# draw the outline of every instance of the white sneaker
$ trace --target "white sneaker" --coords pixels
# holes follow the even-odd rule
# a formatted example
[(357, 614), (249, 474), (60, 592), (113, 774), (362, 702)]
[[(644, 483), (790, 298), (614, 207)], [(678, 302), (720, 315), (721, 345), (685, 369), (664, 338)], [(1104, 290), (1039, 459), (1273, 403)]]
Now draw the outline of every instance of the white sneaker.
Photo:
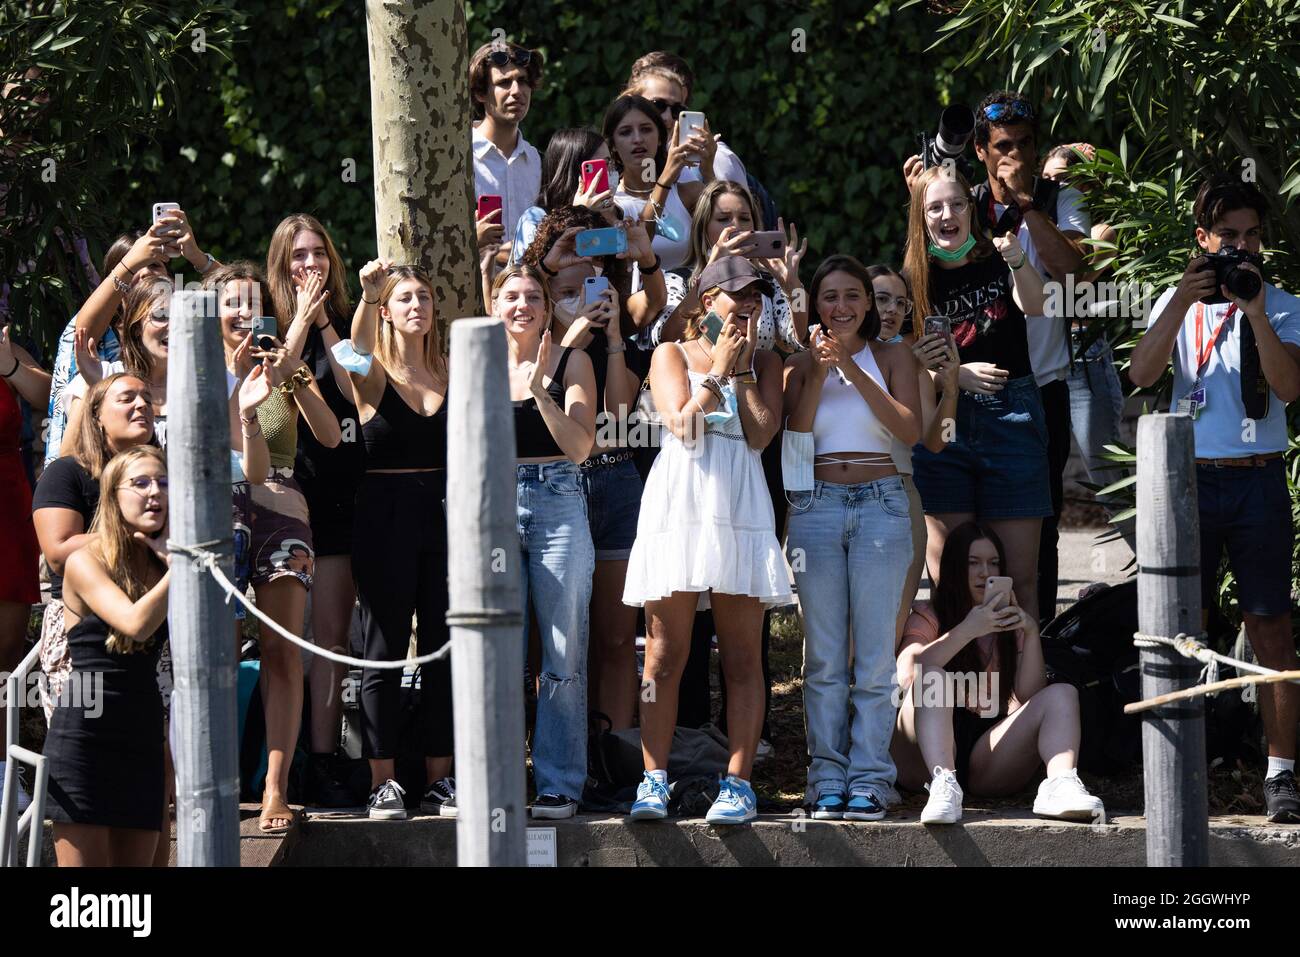
[(933, 781), (925, 787), (930, 795), (925, 808), (921, 811), (920, 821), (924, 824), (948, 824), (955, 823), (961, 819), (963, 792), (953, 771), (936, 766), (933, 770)]
[(1054, 819), (1092, 821), (1104, 817), (1104, 807), (1102, 801), (1088, 792), (1073, 768), (1056, 776), (1047, 778), (1040, 784), (1032, 811), (1038, 815)]

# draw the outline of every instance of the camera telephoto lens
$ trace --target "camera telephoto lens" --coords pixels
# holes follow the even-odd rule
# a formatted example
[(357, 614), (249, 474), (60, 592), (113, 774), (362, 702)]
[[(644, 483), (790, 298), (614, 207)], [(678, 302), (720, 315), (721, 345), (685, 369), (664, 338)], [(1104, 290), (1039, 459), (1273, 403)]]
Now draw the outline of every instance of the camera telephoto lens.
[(1233, 295), (1242, 300), (1252, 300), (1258, 295), (1262, 286), (1262, 281), (1259, 275), (1238, 265), (1233, 265), (1226, 271), (1223, 283)]

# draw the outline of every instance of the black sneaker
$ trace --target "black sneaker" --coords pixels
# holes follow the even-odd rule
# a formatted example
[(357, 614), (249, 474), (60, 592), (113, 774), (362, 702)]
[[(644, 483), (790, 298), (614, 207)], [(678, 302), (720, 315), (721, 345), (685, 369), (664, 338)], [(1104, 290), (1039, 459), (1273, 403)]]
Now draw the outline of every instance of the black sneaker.
[(358, 806), (357, 796), (337, 776), (337, 762), (334, 755), (312, 754), (308, 759), (305, 784), (305, 805), (326, 808), (349, 808)]
[(563, 819), (570, 818), (576, 815), (578, 806), (576, 801), (564, 795), (548, 794), (543, 794), (538, 796), (530, 809), (530, 816), (535, 819)]
[(1300, 823), (1300, 795), (1297, 791), (1296, 781), (1292, 771), (1283, 771), (1264, 780), (1264, 790), (1268, 814), (1268, 821), (1274, 823)]
[(367, 804), (369, 818), (383, 820), (406, 820), (408, 816), (404, 802), (404, 789), (395, 781), (389, 779), (375, 789), (371, 794)]
[(457, 818), (457, 811), (455, 785), (454, 779), (450, 777), (445, 777), (430, 785), (425, 792), (421, 801), (421, 808), (423, 812), (442, 817)]

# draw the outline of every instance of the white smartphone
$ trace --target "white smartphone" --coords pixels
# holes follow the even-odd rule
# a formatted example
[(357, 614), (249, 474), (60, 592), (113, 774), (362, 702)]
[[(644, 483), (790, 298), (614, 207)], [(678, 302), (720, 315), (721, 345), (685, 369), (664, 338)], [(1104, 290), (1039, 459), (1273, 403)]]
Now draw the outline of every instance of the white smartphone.
[(180, 208), (179, 203), (157, 203), (153, 204), (152, 222), (156, 223), (165, 216), (167, 212)]
[[(705, 125), (705, 113), (695, 111), (684, 111), (679, 115), (678, 124), (678, 144), (683, 143), (695, 133), (703, 129)], [(698, 165), (696, 162), (690, 165)]]
[(990, 576), (985, 580), (984, 595), (984, 604), (988, 605), (995, 595), (1001, 594), (1004, 600), (999, 607), (1004, 609), (1010, 603), (1013, 579), (1006, 576)]

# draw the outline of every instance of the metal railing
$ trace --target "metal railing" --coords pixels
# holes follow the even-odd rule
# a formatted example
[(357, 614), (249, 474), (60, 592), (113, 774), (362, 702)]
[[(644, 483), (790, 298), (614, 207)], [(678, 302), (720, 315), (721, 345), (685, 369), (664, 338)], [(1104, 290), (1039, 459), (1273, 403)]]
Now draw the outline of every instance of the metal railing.
[[(20, 707), (26, 696), (20, 694), (27, 673), (39, 662), (39, 641), (6, 680), (5, 703), (7, 724), (6, 739), (6, 755), (9, 767), (5, 777), (2, 802), (0, 806), (0, 867), (18, 866), (18, 842), (25, 832), (28, 836), (26, 866), (39, 866), (43, 841), (48, 769), (45, 757), (18, 745)], [(34, 793), (30, 806), (21, 815), (17, 814), (19, 784), (17, 762), (31, 765), (35, 773)]]

